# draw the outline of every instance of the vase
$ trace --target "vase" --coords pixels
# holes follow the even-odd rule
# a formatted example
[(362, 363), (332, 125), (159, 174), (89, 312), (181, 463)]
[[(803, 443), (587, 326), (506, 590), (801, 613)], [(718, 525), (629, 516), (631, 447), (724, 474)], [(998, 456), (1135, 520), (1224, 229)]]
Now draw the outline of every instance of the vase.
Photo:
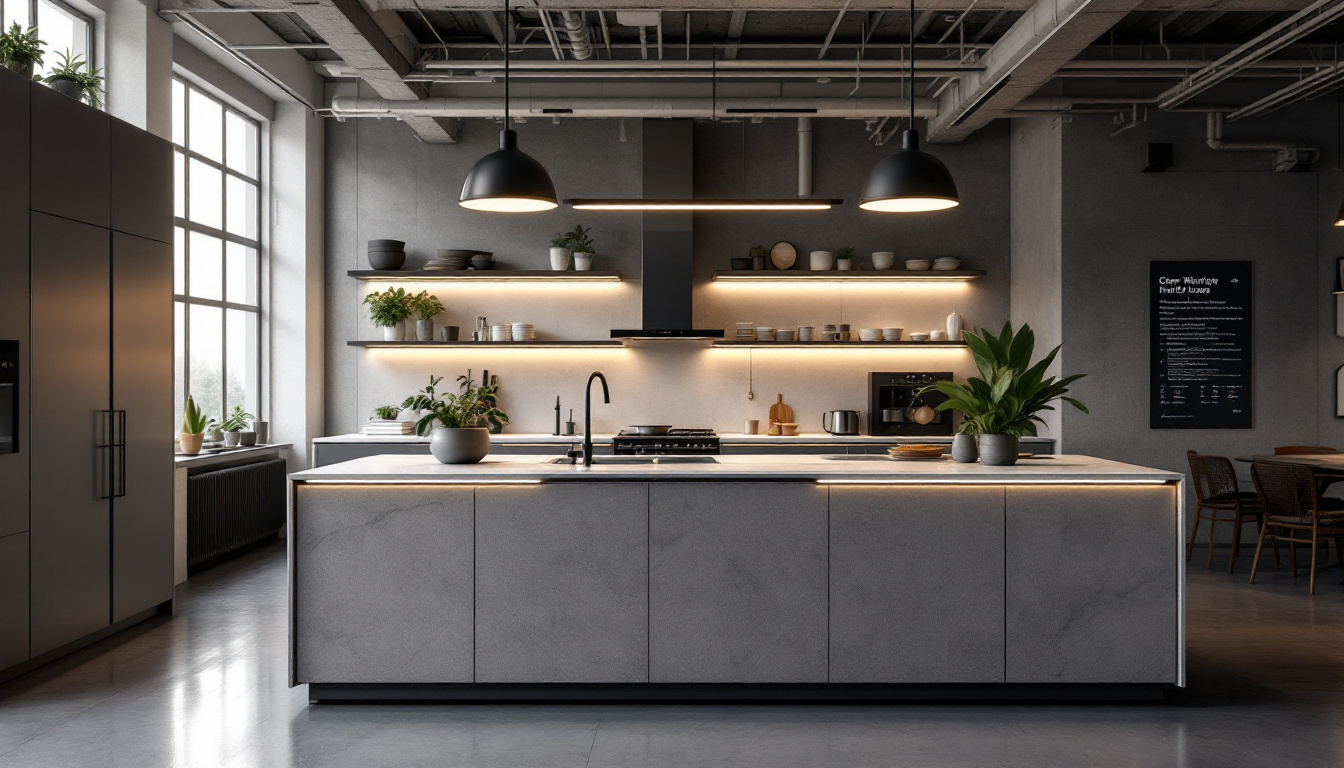
[(834, 266), (835, 260), (833, 252), (821, 251), (812, 251), (809, 257), (811, 271), (830, 271)]
[(251, 429), (255, 434), (256, 443), (262, 445), (269, 444), (270, 440), (269, 435), (269, 422), (264, 420), (251, 420), (250, 425)]
[(202, 433), (190, 434), (181, 432), (179, 442), (182, 454), (187, 455), (197, 455), (201, 450), (205, 435)]
[(490, 447), (489, 431), (485, 428), (450, 428), (436, 427), (431, 434), (430, 451), (439, 462), (446, 464), (471, 464), (479, 462), (488, 454)]
[(852, 271), (853, 259), (837, 259), (836, 264), (836, 269), (839, 271)]
[(1012, 435), (980, 435), (978, 441), (979, 459), (981, 464), (993, 466), (1011, 466), (1017, 462), (1019, 451), (1019, 437)]
[(978, 457), (978, 450), (975, 436), (968, 434), (955, 434), (951, 446), (951, 456), (954, 461), (960, 463), (971, 463), (976, 461)]
[(566, 271), (568, 268), (572, 251), (567, 248), (552, 247), (550, 250), (550, 263), (553, 271)]
[(403, 341), (405, 337), (405, 322), (404, 320), (388, 326), (383, 326), (383, 341)]
[(574, 252), (573, 255), (575, 271), (586, 272), (591, 270), (594, 257), (594, 253)]
[(947, 336), (949, 341), (962, 341), (963, 319), (957, 312), (954, 311), (946, 317), (946, 326)]
[(434, 324), (432, 320), (421, 319), (416, 321), (415, 329), (417, 341), (432, 341), (434, 338)]

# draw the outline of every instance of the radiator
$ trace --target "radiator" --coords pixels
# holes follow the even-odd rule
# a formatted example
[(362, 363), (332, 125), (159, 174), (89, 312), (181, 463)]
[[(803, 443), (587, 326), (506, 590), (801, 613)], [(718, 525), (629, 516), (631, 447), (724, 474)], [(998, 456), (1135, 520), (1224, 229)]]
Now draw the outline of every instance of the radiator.
[(187, 501), (188, 513), (188, 570), (194, 570), (222, 559), (227, 555), (263, 539), (273, 537), (284, 527), (286, 515), (286, 462), (281, 458), (195, 474), (188, 477)]

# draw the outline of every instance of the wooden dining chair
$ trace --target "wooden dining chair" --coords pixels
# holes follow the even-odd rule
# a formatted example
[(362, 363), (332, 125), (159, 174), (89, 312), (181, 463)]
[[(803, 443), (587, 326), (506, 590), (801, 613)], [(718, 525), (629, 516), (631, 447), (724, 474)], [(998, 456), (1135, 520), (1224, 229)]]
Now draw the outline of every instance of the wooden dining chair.
[(1321, 446), (1279, 446), (1274, 448), (1274, 455), (1311, 455), (1334, 454), (1341, 452), (1333, 448)]
[[(1226, 457), (1200, 454), (1191, 449), (1187, 455), (1193, 479), (1197, 502), (1195, 519), (1187, 546), (1186, 559), (1190, 560), (1201, 520), (1209, 520), (1209, 553), (1206, 566), (1211, 565), (1217, 523), (1233, 523), (1232, 542), (1228, 566), (1229, 574), (1233, 571), (1240, 544), (1242, 526), (1249, 522), (1259, 522), (1263, 529), (1263, 510), (1256, 492), (1241, 491), (1232, 462)], [(1279, 551), (1275, 545), (1276, 565)], [(1225, 517), (1219, 513), (1231, 513)]]
[[(1311, 547), (1311, 565), (1309, 593), (1314, 595), (1319, 547), (1321, 543), (1327, 543), (1327, 561), (1329, 539), (1335, 537), (1337, 554), (1344, 563), (1344, 552), (1339, 552), (1339, 537), (1344, 537), (1344, 511), (1323, 511), (1315, 473), (1311, 467), (1284, 463), (1256, 462), (1252, 466), (1252, 478), (1264, 509), (1264, 515), (1251, 570), (1250, 583), (1254, 583), (1264, 542), (1268, 538), (1276, 543), (1281, 540), (1288, 544), (1290, 565), (1296, 578), (1295, 548), (1298, 544), (1309, 543)], [(1297, 531), (1310, 532), (1310, 541), (1297, 537)]]

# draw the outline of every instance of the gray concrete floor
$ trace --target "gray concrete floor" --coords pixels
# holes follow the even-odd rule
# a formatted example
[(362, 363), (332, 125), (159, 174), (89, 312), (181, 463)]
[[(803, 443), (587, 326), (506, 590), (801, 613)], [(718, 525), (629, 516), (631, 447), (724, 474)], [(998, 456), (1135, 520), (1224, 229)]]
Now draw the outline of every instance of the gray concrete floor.
[(1306, 578), (1268, 570), (1261, 585), (1247, 586), (1245, 556), (1234, 578), (1224, 572), (1224, 551), (1215, 552), (1215, 569), (1205, 570), (1198, 550), (1189, 574), (1189, 688), (1164, 704), (1098, 705), (751, 705), (308, 705), (304, 688), (286, 688), (284, 550), (275, 544), (194, 578), (180, 593), (178, 616), (149, 622), (0, 688), (0, 766), (69, 768), (187, 766), (360, 766), (622, 766), (753, 766), (822, 768), (828, 766), (1218, 766), (1344, 766), (1344, 588), (1337, 565), (1323, 572), (1316, 597), (1306, 595)]

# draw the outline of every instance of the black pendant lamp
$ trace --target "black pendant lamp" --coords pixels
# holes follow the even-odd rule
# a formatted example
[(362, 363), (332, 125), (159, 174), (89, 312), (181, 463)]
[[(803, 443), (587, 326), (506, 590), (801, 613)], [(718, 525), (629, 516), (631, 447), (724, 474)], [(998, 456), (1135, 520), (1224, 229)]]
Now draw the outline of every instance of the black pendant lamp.
[(946, 209), (959, 205), (958, 191), (952, 176), (944, 164), (935, 157), (919, 149), (919, 133), (914, 127), (915, 115), (914, 95), (915, 55), (915, 17), (914, 0), (909, 4), (910, 92), (910, 128), (903, 133), (901, 151), (882, 160), (870, 172), (860, 202), (860, 208), (881, 212), (920, 212)]
[(500, 149), (485, 156), (476, 163), (466, 177), (460, 197), (460, 205), (469, 209), (496, 212), (532, 212), (550, 210), (559, 206), (552, 180), (543, 165), (531, 156), (517, 149), (517, 133), (510, 128), (509, 113), (509, 32), (513, 26), (509, 22), (509, 0), (505, 0), (504, 73), (505, 97), (504, 120), (505, 126), (500, 135)]

